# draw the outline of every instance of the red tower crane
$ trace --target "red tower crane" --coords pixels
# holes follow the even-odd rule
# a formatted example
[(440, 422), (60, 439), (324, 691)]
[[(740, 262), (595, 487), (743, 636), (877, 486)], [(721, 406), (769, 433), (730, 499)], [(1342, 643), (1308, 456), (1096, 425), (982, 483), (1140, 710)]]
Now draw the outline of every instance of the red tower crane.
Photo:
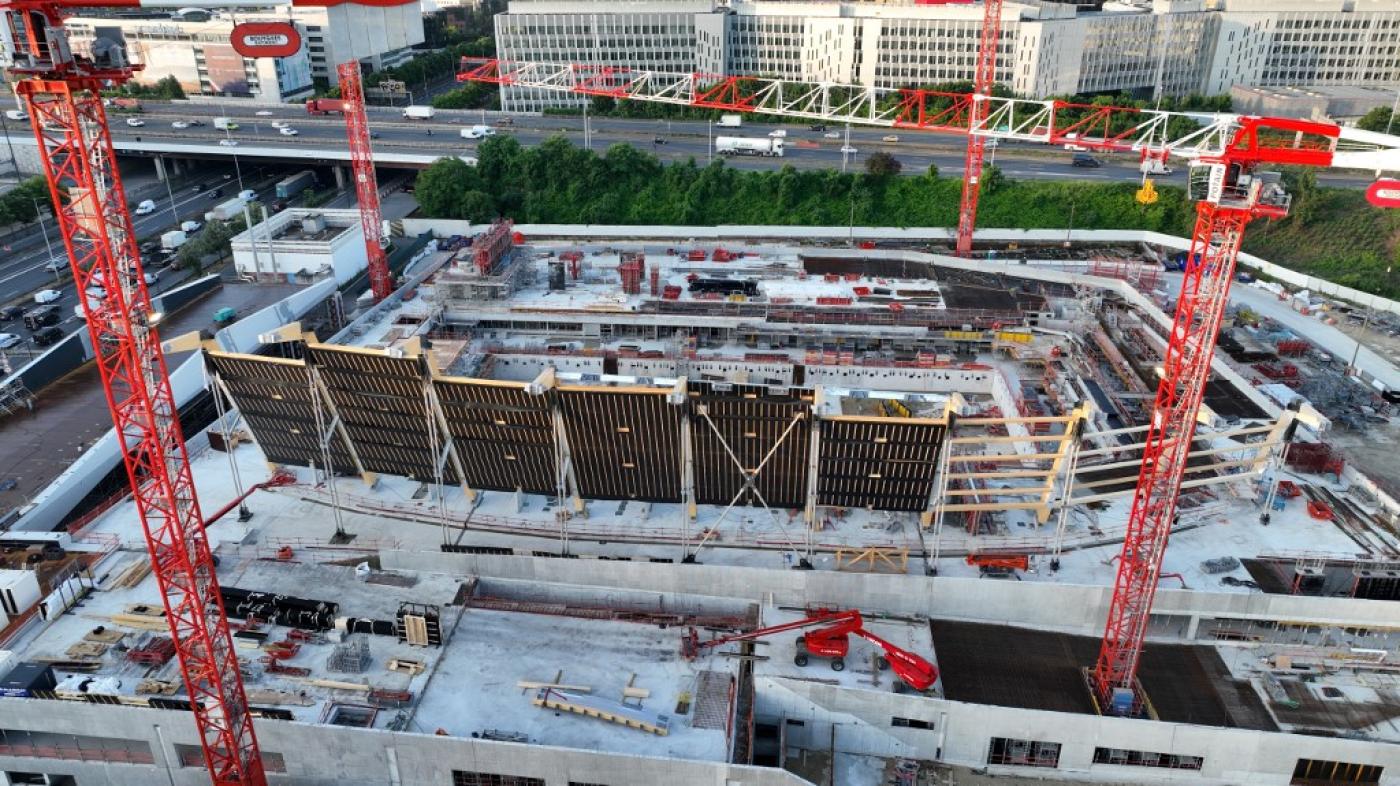
[[(1222, 114), (1182, 113), (912, 89), (891, 89), (837, 84), (793, 85), (777, 79), (652, 71), (615, 67), (465, 58), (457, 79), (694, 107), (754, 112), (803, 120), (968, 134), (985, 138), (1062, 145), (1069, 143), (1094, 151), (1132, 153), (1146, 160), (1182, 159), (1191, 166), (1191, 196), (1199, 202), (1188, 261), (1177, 304), (1099, 657), (1086, 675), (1100, 711), (1134, 714), (1145, 704), (1136, 676), (1198, 409), (1201, 402), (1245, 226), (1253, 218), (1286, 216), (1289, 202), (1276, 174), (1259, 171), (1261, 165), (1325, 167), (1400, 173), (1400, 138), (1326, 123)], [(1400, 208), (1400, 181), (1380, 180), (1367, 193), (1374, 205)]]
[[(979, 128), (985, 124), (995, 78), (995, 72), (1001, 29), (1002, 0), (984, 0), (984, 10), (971, 105), (970, 128)], [(979, 134), (968, 133), (963, 182), (955, 247), (958, 256), (967, 257), (971, 253), (987, 137)]]
[(337, 66), (352, 167), (365, 243), (368, 256), (368, 269), (371, 288), (375, 301), (383, 300), (392, 292), (393, 286), (383, 242), (381, 213), (376, 173), (372, 155), (370, 132), (365, 107), (359, 61), (351, 60)]
[(51, 3), (9, 3), (4, 26), (14, 50), (8, 53), (18, 93), (26, 101), (77, 292), (104, 291), (104, 296), (87, 300), (85, 321), (94, 347), (95, 361), (122, 450), (122, 454), (212, 783), (218, 786), (258, 786), (266, 781), (207, 539), (156, 325), (160, 315), (153, 313), (99, 90), (129, 79), (136, 69), (112, 54), (98, 61), (73, 55), (67, 46), (60, 9)]

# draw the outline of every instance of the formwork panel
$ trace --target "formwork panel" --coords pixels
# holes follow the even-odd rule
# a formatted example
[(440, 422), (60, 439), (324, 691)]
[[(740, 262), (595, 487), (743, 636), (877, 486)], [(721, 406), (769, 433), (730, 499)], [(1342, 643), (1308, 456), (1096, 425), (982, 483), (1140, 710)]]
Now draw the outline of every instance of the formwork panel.
[(432, 383), (464, 467), (467, 483), (471, 488), (547, 494), (556, 493), (556, 456), (550, 403), (554, 394), (530, 395), (521, 383), (489, 383), (457, 378), (435, 378)]
[(571, 455), (581, 495), (589, 498), (606, 499), (634, 499), (657, 502), (676, 502), (680, 500), (680, 407), (668, 402), (666, 390), (592, 390), (561, 388), (559, 393)]
[[(297, 466), (323, 466), (325, 462), (320, 447), (315, 398), (312, 392), (309, 371), (304, 362), (247, 355), (233, 355), (205, 352), (206, 363), (217, 373), (269, 462)], [(338, 433), (332, 436), (329, 450), (336, 473), (351, 474), (357, 471), (351, 452)], [(324, 417), (322, 423), (329, 422), (329, 416)]]
[[(423, 382), (426, 370), (420, 356), (393, 357), (385, 353), (350, 348), (313, 345), (307, 347), (307, 361), (312, 364), (335, 406), (365, 468), (370, 471), (407, 477), (425, 482), (436, 478), (437, 456), (430, 433), (430, 412), (424, 400)], [(443, 482), (458, 483), (453, 467), (449, 463), (443, 466)]]
[(885, 510), (918, 511), (928, 507), (939, 452), (946, 428), (940, 423), (903, 423), (891, 418), (887, 422), (836, 418), (823, 421), (821, 428), (818, 489), (818, 504), (845, 507), (868, 507)]
[[(696, 498), (702, 504), (727, 505), (737, 497), (739, 505), (767, 505), (777, 508), (799, 508), (805, 505), (809, 468), (811, 416), (811, 399), (800, 394), (776, 394), (761, 386), (721, 386), (698, 383), (691, 386), (690, 395), (692, 444), (694, 449)], [(758, 496), (744, 487), (744, 470), (752, 471), (762, 466), (753, 483)], [(737, 465), (730, 452), (740, 460)]]

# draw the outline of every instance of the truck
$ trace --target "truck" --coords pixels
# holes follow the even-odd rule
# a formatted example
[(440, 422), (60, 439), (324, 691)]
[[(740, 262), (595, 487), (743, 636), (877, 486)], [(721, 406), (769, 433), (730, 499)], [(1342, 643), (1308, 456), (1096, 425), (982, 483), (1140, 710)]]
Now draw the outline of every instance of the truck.
[(1140, 170), (1143, 174), (1164, 176), (1173, 174), (1173, 168), (1161, 160), (1155, 159), (1144, 159), (1140, 165)]
[(317, 179), (315, 172), (311, 170), (303, 170), (278, 182), (275, 187), (275, 194), (278, 199), (289, 199), (300, 194), (307, 189), (315, 186)]
[(229, 131), (236, 130), (240, 127), (232, 118), (226, 117), (215, 117), (213, 120), (213, 125), (215, 129)]
[(738, 114), (722, 114), (716, 124), (722, 127), (728, 127), (737, 128), (742, 126), (742, 116)]
[(241, 197), (235, 197), (219, 204), (205, 214), (205, 222), (217, 220), (227, 221), (242, 214), (244, 207), (248, 201)]
[(187, 234), (181, 230), (172, 230), (161, 234), (161, 247), (166, 250), (173, 251), (181, 247), (188, 239)]
[(467, 139), (478, 139), (495, 135), (496, 131), (492, 127), (485, 125), (474, 125), (470, 127), (461, 129), (460, 136)]
[(143, 112), (144, 108), (139, 100), (134, 98), (110, 98), (112, 108), (116, 111), (135, 113)]
[(308, 100), (305, 105), (309, 115), (344, 114), (346, 104), (345, 100), (323, 98)]
[(721, 155), (754, 155), (782, 157), (784, 153), (784, 140), (780, 138), (763, 138), (729, 137), (722, 136), (715, 139), (715, 151)]
[(421, 105), (409, 105), (402, 110), (402, 119), (427, 120), (432, 119), (435, 115), (434, 107)]

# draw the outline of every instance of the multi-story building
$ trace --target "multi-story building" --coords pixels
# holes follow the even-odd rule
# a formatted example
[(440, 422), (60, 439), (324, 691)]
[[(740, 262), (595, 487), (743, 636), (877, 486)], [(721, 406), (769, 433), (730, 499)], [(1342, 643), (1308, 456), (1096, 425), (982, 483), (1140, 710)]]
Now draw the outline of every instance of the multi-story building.
[(174, 18), (116, 18), (74, 17), (64, 22), (76, 49), (85, 50), (97, 40), (113, 41), (124, 49), (129, 60), (145, 65), (135, 81), (149, 84), (172, 76), (187, 94), (212, 94), (256, 97), (270, 103), (278, 103), (308, 97), (314, 89), (308, 48), (304, 42), (300, 51), (288, 57), (255, 59), (243, 57), (234, 50), (229, 38), (235, 23), (224, 19), (185, 20)]
[[(1145, 96), (1227, 92), (1233, 84), (1400, 84), (1400, 3), (1395, 0), (1212, 0), (1141, 0), (1099, 3), (1017, 0), (1004, 5), (996, 79), (1019, 94), (1036, 97), (1072, 93), (1133, 93)], [(515, 0), (496, 19), (498, 55), (504, 59), (620, 65), (649, 69), (759, 75), (806, 82), (829, 81), (887, 88), (968, 80), (973, 72), (983, 11), (980, 5), (872, 2), (743, 0), (647, 0), (599, 6), (574, 0)], [(503, 96), (507, 109), (527, 110), (579, 100), (555, 93), (537, 95), (527, 89), (506, 87)]]
[(298, 7), (290, 11), (291, 19), (302, 34), (302, 50), (291, 56), (272, 59), (249, 59), (236, 53), (229, 41), (235, 23), (286, 18), (287, 11), (268, 11), (260, 15), (232, 17), (196, 10), (184, 11), (167, 16), (75, 17), (64, 22), (76, 47), (86, 49), (97, 39), (107, 39), (124, 47), (130, 60), (145, 65), (136, 80), (149, 83), (172, 75), (188, 93), (252, 96), (272, 103), (302, 99), (313, 93), (317, 79), (332, 87), (337, 81), (335, 65), (355, 58), (372, 71), (396, 65), (412, 58), (411, 47), (425, 41), (420, 4), (410, 1), (376, 6), (347, 3), (325, 7)]

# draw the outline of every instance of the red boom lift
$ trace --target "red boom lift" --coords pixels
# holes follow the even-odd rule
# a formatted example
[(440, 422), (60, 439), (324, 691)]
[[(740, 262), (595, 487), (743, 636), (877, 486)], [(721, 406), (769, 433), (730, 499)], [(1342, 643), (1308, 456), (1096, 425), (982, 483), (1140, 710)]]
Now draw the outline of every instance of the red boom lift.
[(928, 690), (938, 679), (938, 670), (926, 659), (902, 649), (864, 629), (862, 615), (856, 610), (815, 609), (807, 617), (791, 622), (702, 641), (693, 627), (688, 631), (682, 641), (682, 654), (692, 660), (704, 651), (727, 643), (753, 640), (793, 630), (805, 630), (798, 640), (794, 661), (797, 666), (806, 666), (811, 656), (830, 659), (831, 668), (837, 672), (845, 669), (845, 658), (849, 651), (849, 635), (855, 635), (870, 641), (883, 650), (884, 656), (880, 662), (881, 668), (890, 668), (908, 685), (918, 691)]

